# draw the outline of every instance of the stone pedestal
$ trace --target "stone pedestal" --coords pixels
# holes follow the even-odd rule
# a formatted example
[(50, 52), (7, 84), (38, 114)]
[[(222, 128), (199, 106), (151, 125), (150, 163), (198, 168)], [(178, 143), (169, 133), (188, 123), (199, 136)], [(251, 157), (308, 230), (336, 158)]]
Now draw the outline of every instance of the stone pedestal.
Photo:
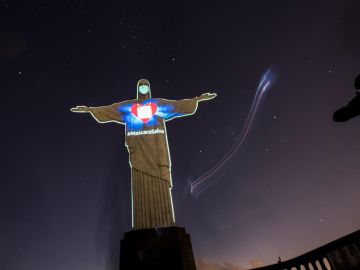
[(180, 227), (168, 227), (164, 228), (160, 228), (137, 230), (130, 231), (124, 234), (124, 238), (121, 242), (120, 257), (120, 270), (196, 270), (190, 237), (185, 231), (185, 229)]

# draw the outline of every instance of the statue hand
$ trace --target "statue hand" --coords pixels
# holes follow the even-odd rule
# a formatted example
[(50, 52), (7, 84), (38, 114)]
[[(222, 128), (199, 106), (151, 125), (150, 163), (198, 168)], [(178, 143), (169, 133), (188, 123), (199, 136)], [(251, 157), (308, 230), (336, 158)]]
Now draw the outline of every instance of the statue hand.
[(71, 108), (70, 111), (72, 112), (83, 113), (91, 111), (89, 110), (91, 109), (86, 106), (76, 106), (78, 107)]
[(201, 94), (198, 98), (198, 101), (210, 100), (216, 97), (218, 95), (215, 93), (205, 93)]

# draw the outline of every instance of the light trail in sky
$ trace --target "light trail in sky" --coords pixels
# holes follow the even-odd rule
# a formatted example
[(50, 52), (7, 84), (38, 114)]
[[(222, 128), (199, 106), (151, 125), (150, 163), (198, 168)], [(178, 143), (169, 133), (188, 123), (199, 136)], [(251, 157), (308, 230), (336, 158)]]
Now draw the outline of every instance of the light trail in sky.
[(264, 99), (265, 95), (269, 90), (275, 81), (275, 77), (272, 71), (269, 68), (262, 77), (257, 88), (251, 107), (244, 125), (241, 131), (240, 135), (237, 139), (235, 143), (227, 153), (210, 169), (195, 180), (190, 183), (190, 193), (193, 195), (198, 196), (208, 187), (215, 182), (215, 180), (211, 181), (220, 171), (224, 165), (228, 163), (238, 151), (244, 143), (251, 128), (261, 103)]

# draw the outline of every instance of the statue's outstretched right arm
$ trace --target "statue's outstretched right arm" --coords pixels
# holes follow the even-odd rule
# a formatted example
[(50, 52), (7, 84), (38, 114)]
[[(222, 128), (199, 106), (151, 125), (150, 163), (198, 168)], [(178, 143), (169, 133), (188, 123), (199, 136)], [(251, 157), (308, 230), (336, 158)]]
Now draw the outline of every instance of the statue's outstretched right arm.
[(89, 107), (81, 105), (82, 106), (77, 106), (70, 109), (71, 112), (81, 113), (85, 113), (90, 112), (90, 111)]
[(80, 113), (90, 113), (96, 120), (96, 121), (100, 123), (115, 122), (122, 124), (124, 124), (123, 119), (123, 115), (119, 110), (119, 108), (123, 102), (119, 103), (115, 103), (111, 105), (107, 106), (95, 107), (89, 107), (81, 105), (70, 109), (71, 112)]

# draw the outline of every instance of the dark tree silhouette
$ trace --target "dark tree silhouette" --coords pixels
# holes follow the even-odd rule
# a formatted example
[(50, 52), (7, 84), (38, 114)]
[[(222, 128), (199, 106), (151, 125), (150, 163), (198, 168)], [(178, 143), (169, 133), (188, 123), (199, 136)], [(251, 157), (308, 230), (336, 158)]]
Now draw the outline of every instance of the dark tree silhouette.
[(356, 96), (345, 106), (337, 110), (333, 115), (333, 120), (336, 122), (344, 122), (349, 120), (359, 115), (360, 115), (360, 75), (358, 75), (355, 80), (354, 82), (354, 86), (357, 91), (356, 92)]

